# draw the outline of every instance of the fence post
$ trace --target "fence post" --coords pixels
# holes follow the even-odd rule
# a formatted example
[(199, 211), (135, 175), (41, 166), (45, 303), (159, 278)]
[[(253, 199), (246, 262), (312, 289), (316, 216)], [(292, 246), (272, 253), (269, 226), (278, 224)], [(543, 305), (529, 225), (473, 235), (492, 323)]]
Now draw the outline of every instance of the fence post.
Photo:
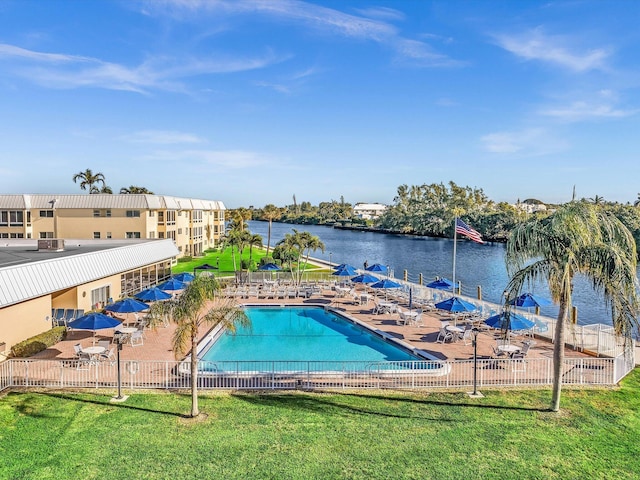
[(482, 287), (483, 286), (479, 285), (477, 287), (477, 299), (481, 301), (482, 299)]
[(423, 274), (421, 273), (419, 273), (418, 278), (418, 283), (421, 287), (423, 284)]
[(408, 281), (408, 272), (405, 268), (405, 270), (403, 270), (403, 279), (405, 282)]

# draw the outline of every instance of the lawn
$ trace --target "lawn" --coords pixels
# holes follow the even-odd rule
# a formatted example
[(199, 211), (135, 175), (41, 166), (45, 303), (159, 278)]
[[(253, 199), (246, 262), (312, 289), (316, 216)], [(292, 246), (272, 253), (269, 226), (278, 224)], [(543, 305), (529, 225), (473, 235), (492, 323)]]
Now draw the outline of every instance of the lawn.
[(216, 479), (322, 479), (326, 478), (407, 479), (636, 479), (640, 470), (640, 394), (640, 372), (637, 368), (615, 389), (565, 390), (559, 415), (546, 411), (551, 395), (548, 390), (484, 391), (484, 399), (471, 399), (462, 393), (423, 394), (387, 391), (320, 393), (209, 393), (201, 397), (201, 409), (209, 417), (196, 423), (181, 416), (190, 410), (189, 395), (165, 393), (135, 393), (123, 404), (109, 404), (110, 392), (12, 392), (0, 399), (0, 479), (132, 479)]

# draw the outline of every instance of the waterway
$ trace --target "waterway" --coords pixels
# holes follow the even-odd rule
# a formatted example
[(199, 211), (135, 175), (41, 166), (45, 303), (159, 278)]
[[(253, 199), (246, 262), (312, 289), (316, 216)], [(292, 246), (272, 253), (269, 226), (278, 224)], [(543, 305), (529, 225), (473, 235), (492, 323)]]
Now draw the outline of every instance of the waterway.
[[(347, 263), (362, 269), (365, 261), (370, 265), (377, 263), (389, 266), (395, 277), (402, 278), (405, 269), (408, 274), (408, 281), (418, 282), (419, 274), (423, 275), (425, 285), (439, 276), (451, 279), (453, 267), (453, 239), (443, 239), (427, 237), (345, 230), (325, 226), (272, 223), (271, 246), (283, 239), (286, 233), (293, 233), (294, 228), (299, 231), (307, 231), (321, 239), (325, 246), (325, 251), (313, 251), (310, 256), (337, 263)], [(499, 303), (508, 282), (505, 260), (505, 246), (501, 244), (479, 244), (465, 240), (458, 240), (456, 250), (456, 280), (461, 282), (463, 295), (477, 297), (477, 287), (482, 286), (482, 295), (485, 300)], [(603, 298), (594, 292), (587, 280), (579, 277), (574, 281), (573, 304), (578, 308), (578, 324), (612, 323)], [(268, 222), (250, 221), (249, 226), (252, 233), (260, 234), (267, 244)], [(541, 296), (549, 298), (548, 290), (543, 283), (527, 289)], [(543, 308), (541, 313), (553, 317), (557, 316), (557, 306)]]

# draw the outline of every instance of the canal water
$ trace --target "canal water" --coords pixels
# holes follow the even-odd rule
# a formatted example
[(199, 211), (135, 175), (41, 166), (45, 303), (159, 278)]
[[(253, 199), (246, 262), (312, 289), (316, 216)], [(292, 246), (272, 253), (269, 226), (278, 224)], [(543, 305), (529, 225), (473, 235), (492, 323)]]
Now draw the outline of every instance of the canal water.
[[(427, 237), (344, 230), (326, 226), (272, 223), (271, 246), (283, 239), (286, 233), (293, 233), (294, 228), (299, 231), (307, 231), (321, 239), (325, 246), (324, 253), (319, 250), (311, 253), (312, 257), (331, 261), (335, 264), (346, 263), (362, 269), (365, 261), (370, 265), (377, 263), (389, 266), (395, 277), (402, 278), (404, 269), (408, 272), (408, 280), (417, 283), (421, 272), (425, 284), (439, 276), (451, 279), (453, 266), (453, 239), (442, 239)], [(481, 244), (459, 239), (457, 243), (456, 266), (456, 279), (462, 283), (462, 294), (477, 297), (477, 287), (481, 285), (483, 299), (498, 303), (508, 283), (508, 277), (504, 260), (505, 244)], [(578, 324), (612, 323), (602, 297), (595, 293), (586, 279), (577, 277), (574, 283), (573, 304), (578, 308)], [(252, 233), (260, 234), (267, 244), (268, 222), (250, 221), (249, 226)], [(545, 284), (538, 284), (527, 290), (541, 296), (550, 298)], [(557, 306), (541, 308), (541, 313), (553, 317), (557, 316)]]

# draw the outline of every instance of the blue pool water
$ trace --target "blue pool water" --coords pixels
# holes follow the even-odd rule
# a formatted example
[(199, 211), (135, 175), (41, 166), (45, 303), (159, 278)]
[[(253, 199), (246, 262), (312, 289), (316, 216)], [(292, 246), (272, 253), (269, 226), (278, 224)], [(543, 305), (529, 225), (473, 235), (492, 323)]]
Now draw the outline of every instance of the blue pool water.
[(365, 361), (370, 362), (423, 360), (406, 351), (387, 342), (376, 335), (348, 321), (333, 313), (318, 307), (250, 307), (245, 310), (251, 321), (251, 328), (238, 328), (235, 335), (226, 332), (205, 352), (200, 356), (201, 360), (211, 362), (236, 361), (323, 361), (336, 362)]

